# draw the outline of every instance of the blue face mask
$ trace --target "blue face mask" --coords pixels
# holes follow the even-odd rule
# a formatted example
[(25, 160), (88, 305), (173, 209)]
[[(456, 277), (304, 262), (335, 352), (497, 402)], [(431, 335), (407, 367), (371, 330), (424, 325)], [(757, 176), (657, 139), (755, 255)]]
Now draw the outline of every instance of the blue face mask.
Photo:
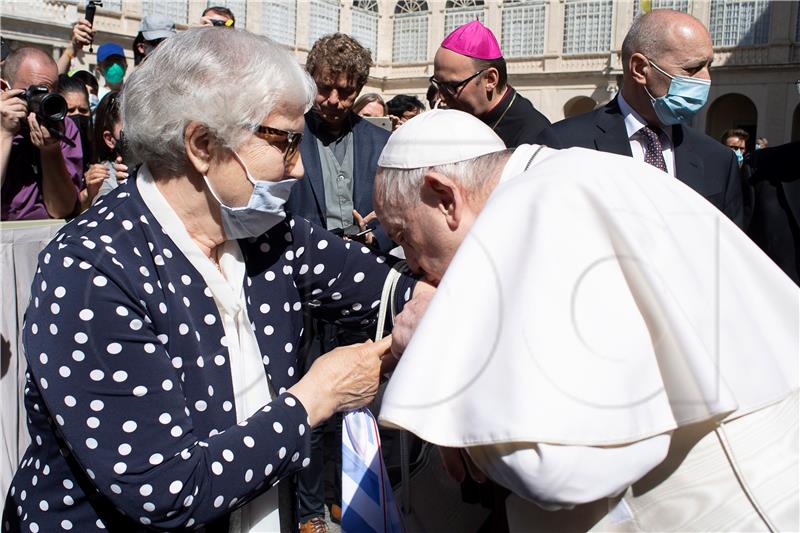
[(90, 93), (89, 96), (89, 100), (90, 110), (92, 114), (93, 116), (99, 103), (99, 99), (98, 96)]
[(743, 153), (741, 149), (738, 148), (733, 150), (736, 156), (737, 161), (740, 167), (742, 165), (744, 156), (743, 157)]
[(672, 125), (689, 122), (694, 116), (706, 103), (710, 87), (710, 80), (684, 76), (671, 76), (649, 59), (648, 60), (653, 67), (671, 80), (670, 85), (665, 95), (657, 98), (653, 97), (646, 86), (645, 90), (650, 98), (655, 112), (660, 122), (665, 125)]
[(240, 239), (260, 236), (285, 219), (286, 215), (284, 206), (297, 179), (285, 179), (277, 182), (257, 180), (252, 176), (244, 162), (237, 154), (232, 152), (244, 169), (248, 180), (253, 186), (253, 191), (247, 205), (243, 207), (230, 207), (224, 204), (216, 194), (210, 185), (206, 176), (203, 177), (209, 190), (220, 205), (223, 228), (228, 239)]

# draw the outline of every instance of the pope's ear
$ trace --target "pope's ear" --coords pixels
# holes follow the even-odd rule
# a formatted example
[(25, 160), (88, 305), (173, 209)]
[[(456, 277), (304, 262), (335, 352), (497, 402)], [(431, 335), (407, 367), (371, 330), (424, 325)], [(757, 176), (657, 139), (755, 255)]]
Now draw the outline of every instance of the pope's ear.
[(211, 135), (206, 127), (198, 122), (192, 121), (186, 127), (184, 131), (184, 145), (187, 158), (196, 171), (202, 175), (207, 174), (211, 158), (211, 152), (213, 148)]
[(431, 171), (426, 174), (423, 179), (423, 185), (422, 198), (423, 202), (437, 209), (446, 219), (448, 225), (453, 231), (457, 228), (461, 221), (463, 213), (465, 199), (460, 188), (458, 183), (443, 174)]

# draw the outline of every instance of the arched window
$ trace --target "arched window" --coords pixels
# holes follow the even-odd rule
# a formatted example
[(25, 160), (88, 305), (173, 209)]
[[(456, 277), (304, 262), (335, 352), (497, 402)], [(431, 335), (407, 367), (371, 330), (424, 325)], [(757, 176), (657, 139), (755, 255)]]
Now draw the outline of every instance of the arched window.
[(393, 35), (393, 62), (399, 63), (420, 62), (427, 62), (428, 32), (428, 6), (426, 0), (399, 0), (395, 6), (395, 13)]
[[(188, 2), (185, 0), (173, 1), (143, 0), (142, 4), (143, 16), (154, 15), (162, 15), (168, 17), (177, 24), (188, 24)], [(104, 8), (108, 2), (104, 0), (103, 4)]]
[(353, 0), (352, 25), (352, 37), (354, 38), (371, 51), (373, 61), (377, 60), (378, 27), (379, 17), (377, 0)]
[(712, 0), (709, 27), (714, 46), (735, 46), (759, 44), (763, 44), (768, 41), (770, 10), (770, 0), (740, 0), (736, 1), (724, 0)]
[(445, 10), (445, 25), (444, 32), (445, 36), (452, 32), (456, 28), (477, 19), (483, 23), (484, 19), (484, 0), (447, 0)]
[(309, 48), (321, 37), (337, 32), (339, 28), (339, 23), (340, 5), (338, 0), (310, 0), (309, 40), (308, 44)]
[(296, 33), (296, 4), (295, 0), (267, 0), (262, 3), (261, 33), (279, 43), (292, 47), (295, 45)]
[[(247, 4), (247, 0), (206, 0), (206, 7), (210, 7), (214, 6), (225, 7), (231, 10), (236, 20), (236, 28), (246, 29)], [(169, 4), (173, 2), (165, 2)]]
[(607, 52), (610, 50), (613, 19), (613, 0), (566, 0), (565, 4), (563, 54), (578, 54)]
[(547, 4), (546, 0), (505, 0), (502, 12), (502, 50), (506, 58), (542, 55), (544, 50)]

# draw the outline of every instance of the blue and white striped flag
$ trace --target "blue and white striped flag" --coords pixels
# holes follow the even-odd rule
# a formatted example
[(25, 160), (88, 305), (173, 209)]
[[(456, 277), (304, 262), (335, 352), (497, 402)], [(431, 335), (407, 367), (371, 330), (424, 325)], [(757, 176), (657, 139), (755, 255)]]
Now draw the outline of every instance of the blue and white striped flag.
[(382, 458), (377, 422), (369, 410), (364, 408), (348, 413), (343, 417), (342, 440), (342, 515), (341, 524), (343, 533), (401, 533), (405, 532), (398, 508), (395, 504), (391, 487)]

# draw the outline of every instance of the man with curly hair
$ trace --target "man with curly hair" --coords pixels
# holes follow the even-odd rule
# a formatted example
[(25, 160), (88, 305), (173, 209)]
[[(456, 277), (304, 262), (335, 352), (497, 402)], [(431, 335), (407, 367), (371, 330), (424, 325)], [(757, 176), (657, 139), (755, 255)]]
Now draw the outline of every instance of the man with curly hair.
[[(353, 104), (367, 81), (372, 61), (370, 51), (349, 36), (336, 32), (318, 39), (308, 54), (306, 68), (316, 84), (317, 94), (313, 108), (305, 116), (305, 130), (299, 147), (306, 175), (294, 187), (287, 204), (287, 210), (346, 238), (361, 240), (370, 247), (386, 252), (392, 247), (391, 241), (377, 224), (372, 206), (373, 186), (378, 158), (391, 133), (364, 120), (352, 111)], [(322, 441), (325, 428), (321, 426), (312, 435), (311, 464), (298, 475), (298, 502), (301, 533), (328, 531), (324, 519), (324, 471)], [(329, 325), (307, 319), (305, 326), (304, 343), (307, 347), (305, 370), (309, 368), (318, 355), (335, 346), (365, 341), (367, 336), (355, 337)], [(330, 420), (327, 430), (334, 434), (331, 453), (336, 461), (336, 487), (340, 488), (340, 465), (341, 416)], [(332, 519), (337, 520), (341, 514), (340, 499), (337, 493), (331, 508)], [(372, 227), (369, 233), (356, 235)]]

